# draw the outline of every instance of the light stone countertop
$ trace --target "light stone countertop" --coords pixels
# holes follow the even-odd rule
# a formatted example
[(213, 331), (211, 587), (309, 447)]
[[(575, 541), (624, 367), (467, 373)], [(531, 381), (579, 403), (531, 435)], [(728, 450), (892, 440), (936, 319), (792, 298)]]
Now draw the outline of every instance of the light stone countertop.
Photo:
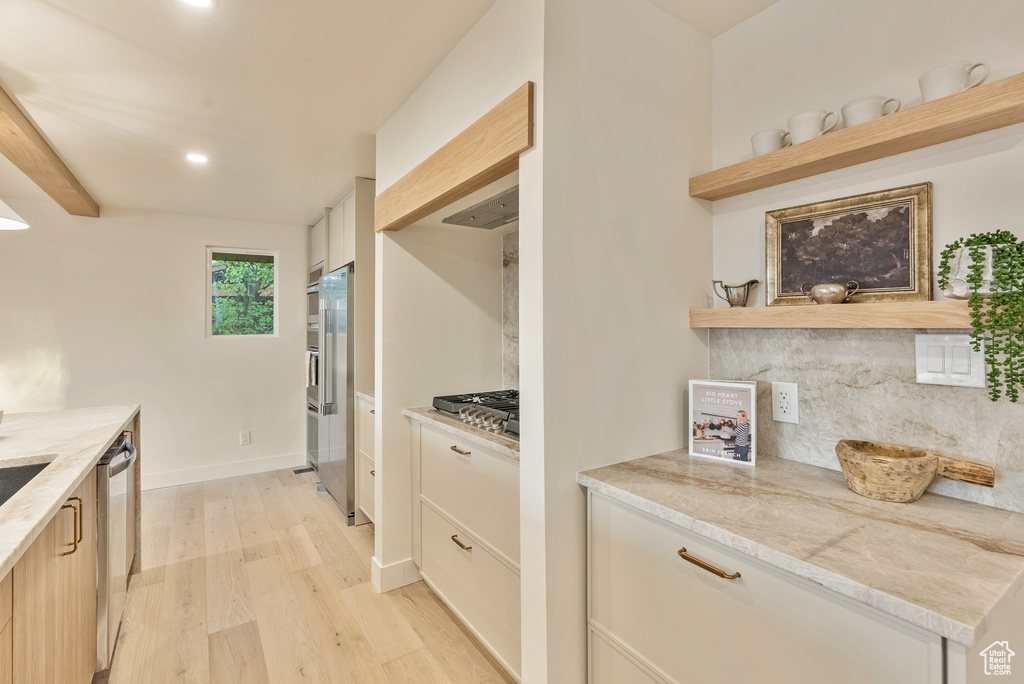
[(0, 467), (50, 461), (49, 465), (0, 507), (0, 578), (5, 577), (50, 521), (69, 496), (82, 482), (106, 450), (139, 412), (139, 405), (134, 405), (5, 415), (0, 426)]
[(355, 391), (356, 397), (364, 400), (376, 405), (376, 401), (374, 396), (372, 393), (368, 393), (359, 391)]
[(422, 422), (449, 434), (493, 451), (512, 460), (520, 461), (518, 440), (474, 427), (466, 424), (460, 420), (437, 410), (432, 407), (421, 407), (417, 408), (405, 409), (402, 414), (409, 418)]
[(970, 648), (985, 632), (989, 618), (1020, 591), (1024, 577), (1024, 515), (926, 492), (918, 502), (903, 504), (882, 502), (859, 496), (848, 489), (840, 471), (760, 455), (755, 468), (690, 456), (683, 449), (579, 473), (577, 481), (582, 485), (879, 610)]

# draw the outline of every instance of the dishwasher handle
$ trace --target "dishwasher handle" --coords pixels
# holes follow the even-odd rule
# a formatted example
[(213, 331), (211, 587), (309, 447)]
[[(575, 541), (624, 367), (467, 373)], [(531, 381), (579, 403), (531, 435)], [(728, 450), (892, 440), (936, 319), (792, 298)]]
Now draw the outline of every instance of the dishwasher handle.
[(111, 479), (129, 468), (136, 459), (137, 453), (136, 448), (130, 443), (126, 442), (122, 445), (120, 452), (127, 452), (128, 456), (119, 462), (110, 464), (108, 474)]

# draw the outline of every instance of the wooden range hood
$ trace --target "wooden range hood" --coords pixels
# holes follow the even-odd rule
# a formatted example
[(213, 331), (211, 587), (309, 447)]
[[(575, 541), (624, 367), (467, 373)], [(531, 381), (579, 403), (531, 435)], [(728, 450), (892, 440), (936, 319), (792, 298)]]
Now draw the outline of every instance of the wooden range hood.
[(527, 82), (513, 93), (408, 173), (378, 195), (375, 202), (375, 232), (395, 231), (406, 227), (427, 216), (519, 169), (519, 156), (533, 146), (534, 114), (534, 82)]

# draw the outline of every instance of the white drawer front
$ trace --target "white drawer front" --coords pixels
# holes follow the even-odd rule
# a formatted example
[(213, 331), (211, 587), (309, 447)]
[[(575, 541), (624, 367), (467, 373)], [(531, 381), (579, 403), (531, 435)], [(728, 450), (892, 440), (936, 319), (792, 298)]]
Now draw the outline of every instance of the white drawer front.
[(614, 647), (598, 632), (591, 629), (589, 639), (589, 684), (663, 684), (662, 680), (653, 677)]
[[(516, 462), (490, 453), (479, 447), (459, 440), (424, 425), (421, 430), (421, 493), (433, 503), (486, 540), (515, 563), (519, 564), (519, 468)], [(456, 452), (452, 447), (468, 454)]]
[[(679, 682), (761, 682), (853, 684), (930, 684), (942, 682), (941, 638), (860, 607), (819, 587), (698, 536), (599, 495), (591, 495), (591, 619)], [(721, 568), (742, 574), (736, 580), (726, 580), (682, 559), (676, 552), (682, 547)]]
[(370, 412), (374, 410), (374, 405), (360, 398), (357, 403), (357, 451), (363, 454), (375, 462), (374, 435), (374, 415)]
[[(422, 558), (421, 573), (441, 596), (477, 635), (488, 649), (519, 677), (521, 656), (520, 627), (520, 579), (518, 575), (479, 545), (477, 540), (450, 523), (425, 504), (421, 504), (422, 536)], [(452, 539), (453, 535), (472, 550), (463, 550)]]
[(375, 494), (375, 467), (374, 463), (360, 454), (357, 458), (357, 476), (359, 484), (359, 500), (357, 504), (370, 521), (373, 522), (374, 518)]

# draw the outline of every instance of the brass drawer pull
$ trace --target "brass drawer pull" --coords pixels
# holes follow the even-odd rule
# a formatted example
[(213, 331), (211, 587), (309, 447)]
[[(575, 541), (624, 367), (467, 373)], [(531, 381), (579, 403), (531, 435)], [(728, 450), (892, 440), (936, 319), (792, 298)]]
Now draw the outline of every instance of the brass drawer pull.
[(66, 509), (72, 509), (74, 516), (74, 520), (72, 534), (72, 540), (69, 545), (73, 549), (59, 554), (62, 556), (68, 556), (74, 554), (78, 549), (78, 541), (77, 532), (79, 525), (79, 510), (74, 504), (66, 503), (61, 506), (61, 510)]
[(741, 576), (739, 572), (729, 573), (708, 562), (689, 554), (684, 546), (677, 553), (681, 558), (721, 578), (731, 580), (737, 579)]
[(77, 537), (76, 544), (81, 543), (83, 539), (84, 506), (83, 501), (80, 497), (75, 496), (68, 498), (68, 501), (78, 501), (77, 532)]
[(375, 478), (375, 470), (371, 470), (370, 472), (371, 476), (374, 476)]
[(471, 455), (472, 451), (466, 451), (462, 450), (456, 446), (454, 445), (450, 447), (451, 450), (461, 455)]
[(373, 409), (372, 409), (368, 412), (371, 414), (375, 414), (375, 410)]
[(456, 544), (462, 549), (467, 551), (472, 550), (472, 546), (468, 546), (463, 544), (457, 537), (457, 535), (452, 535), (451, 537), (452, 541)]

